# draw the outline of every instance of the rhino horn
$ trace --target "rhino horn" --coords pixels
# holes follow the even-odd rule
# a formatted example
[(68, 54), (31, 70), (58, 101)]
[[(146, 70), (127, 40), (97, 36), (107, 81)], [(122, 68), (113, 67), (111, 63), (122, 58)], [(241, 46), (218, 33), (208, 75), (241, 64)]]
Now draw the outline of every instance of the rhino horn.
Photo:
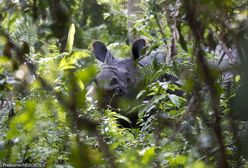
[(132, 49), (132, 55), (134, 59), (138, 59), (141, 55), (141, 52), (144, 47), (145, 47), (146, 43), (147, 42), (143, 39), (142, 38), (138, 39), (133, 42)]

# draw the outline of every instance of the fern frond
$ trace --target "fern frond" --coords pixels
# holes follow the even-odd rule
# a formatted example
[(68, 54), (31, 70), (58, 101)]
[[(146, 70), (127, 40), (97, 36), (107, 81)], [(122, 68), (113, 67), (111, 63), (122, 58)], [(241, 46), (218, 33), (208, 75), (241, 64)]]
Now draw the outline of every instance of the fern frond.
[(38, 40), (37, 31), (37, 25), (33, 24), (32, 19), (28, 16), (22, 16), (18, 18), (17, 18), (15, 22), (17, 28), (16, 31), (11, 34), (12, 38), (17, 42), (23, 41), (27, 42), (30, 46), (34, 46), (35, 42), (39, 41)]
[(76, 68), (76, 65), (78, 61), (89, 57), (91, 56), (91, 54), (89, 50), (73, 50), (71, 54), (67, 56), (64, 57), (60, 62), (59, 66), (59, 70), (73, 69)]
[(157, 68), (152, 64), (147, 66), (146, 66), (142, 68), (140, 73), (142, 74), (140, 75), (144, 77), (144, 79), (143, 79), (146, 85), (150, 84), (151, 83), (156, 81), (165, 74), (167, 73), (171, 74), (173, 73), (168, 71), (168, 67), (165, 65), (161, 65)]

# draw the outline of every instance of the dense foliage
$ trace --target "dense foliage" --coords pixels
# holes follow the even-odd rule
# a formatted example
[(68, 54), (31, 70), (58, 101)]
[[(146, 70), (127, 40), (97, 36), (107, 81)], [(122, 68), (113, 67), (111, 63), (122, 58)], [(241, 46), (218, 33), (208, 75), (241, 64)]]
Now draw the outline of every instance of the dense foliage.
[[(0, 128), (0, 163), (41, 163), (48, 167), (148, 167), (193, 167), (197, 168), (212, 167), (248, 167), (248, 122), (247, 105), (248, 95), (248, 58), (248, 4), (247, 0), (148, 0), (144, 1), (118, 0), (0, 0)], [(156, 51), (166, 53), (166, 65), (151, 64), (142, 70), (145, 75), (144, 81), (136, 98), (137, 103), (124, 110), (128, 113), (138, 113), (139, 119), (139, 128), (124, 128), (119, 124), (119, 120), (131, 121), (118, 109), (106, 108), (105, 110), (98, 108), (92, 101), (92, 97), (87, 93), (99, 69), (99, 64), (95, 61), (92, 51), (92, 42), (97, 39), (104, 42), (115, 56), (124, 58), (130, 56), (130, 45), (133, 39), (142, 37), (147, 40), (146, 54)], [(178, 77), (181, 84), (176, 86), (172, 81), (160, 80), (165, 73)], [(167, 91), (179, 90), (183, 92), (182, 97)]]

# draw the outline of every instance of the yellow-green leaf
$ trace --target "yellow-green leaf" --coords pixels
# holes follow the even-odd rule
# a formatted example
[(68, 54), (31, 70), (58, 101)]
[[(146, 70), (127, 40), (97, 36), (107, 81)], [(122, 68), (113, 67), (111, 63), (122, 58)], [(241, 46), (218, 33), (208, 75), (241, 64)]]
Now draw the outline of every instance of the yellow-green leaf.
[(240, 75), (236, 75), (238, 76), (235, 76), (235, 82), (239, 82), (241, 78)]
[(79, 86), (82, 91), (85, 89), (84, 82), (83, 84), (82, 80), (79, 79), (77, 82)]
[(75, 25), (72, 23), (69, 30), (67, 40), (65, 51), (71, 52), (72, 50), (73, 45), (74, 41), (75, 29)]
[(150, 147), (148, 148), (147, 148), (142, 151), (141, 150), (141, 155), (143, 152), (143, 157), (141, 162), (142, 162), (143, 165), (147, 165), (148, 164), (154, 159), (155, 153), (155, 147)]
[(0, 56), (0, 65), (5, 65), (9, 63), (10, 63), (10, 59), (9, 58), (4, 56)]

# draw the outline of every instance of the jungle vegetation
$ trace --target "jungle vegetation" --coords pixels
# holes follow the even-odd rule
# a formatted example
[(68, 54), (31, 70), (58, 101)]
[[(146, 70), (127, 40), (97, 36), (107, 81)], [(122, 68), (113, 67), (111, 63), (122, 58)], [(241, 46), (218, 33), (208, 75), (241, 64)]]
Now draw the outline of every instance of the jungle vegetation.
[[(248, 55), (248, 0), (82, 0), (0, 0), (0, 137), (0, 166), (4, 164), (41, 163), (43, 167), (67, 168), (71, 167), (80, 168), (88, 167), (111, 168), (174, 168), (185, 167), (189, 168), (234, 167), (248, 167)], [(130, 121), (126, 116), (111, 108), (101, 109), (91, 102), (92, 97), (87, 93), (100, 68), (92, 52), (92, 44), (96, 39), (104, 42), (115, 56), (122, 58), (130, 57), (130, 46), (135, 38), (144, 38), (147, 43), (145, 54), (160, 50), (165, 53), (168, 64), (162, 67), (155, 64), (144, 69), (146, 83), (136, 97), (137, 104), (131, 107), (128, 112), (137, 112), (139, 117), (139, 127), (130, 128), (122, 127), (118, 121), (123, 120)], [(169, 81), (158, 80), (165, 72), (174, 75), (181, 81), (182, 85), (175, 85)], [(180, 89), (184, 93), (181, 97), (166, 91)], [(225, 66), (219, 66), (226, 61)]]

